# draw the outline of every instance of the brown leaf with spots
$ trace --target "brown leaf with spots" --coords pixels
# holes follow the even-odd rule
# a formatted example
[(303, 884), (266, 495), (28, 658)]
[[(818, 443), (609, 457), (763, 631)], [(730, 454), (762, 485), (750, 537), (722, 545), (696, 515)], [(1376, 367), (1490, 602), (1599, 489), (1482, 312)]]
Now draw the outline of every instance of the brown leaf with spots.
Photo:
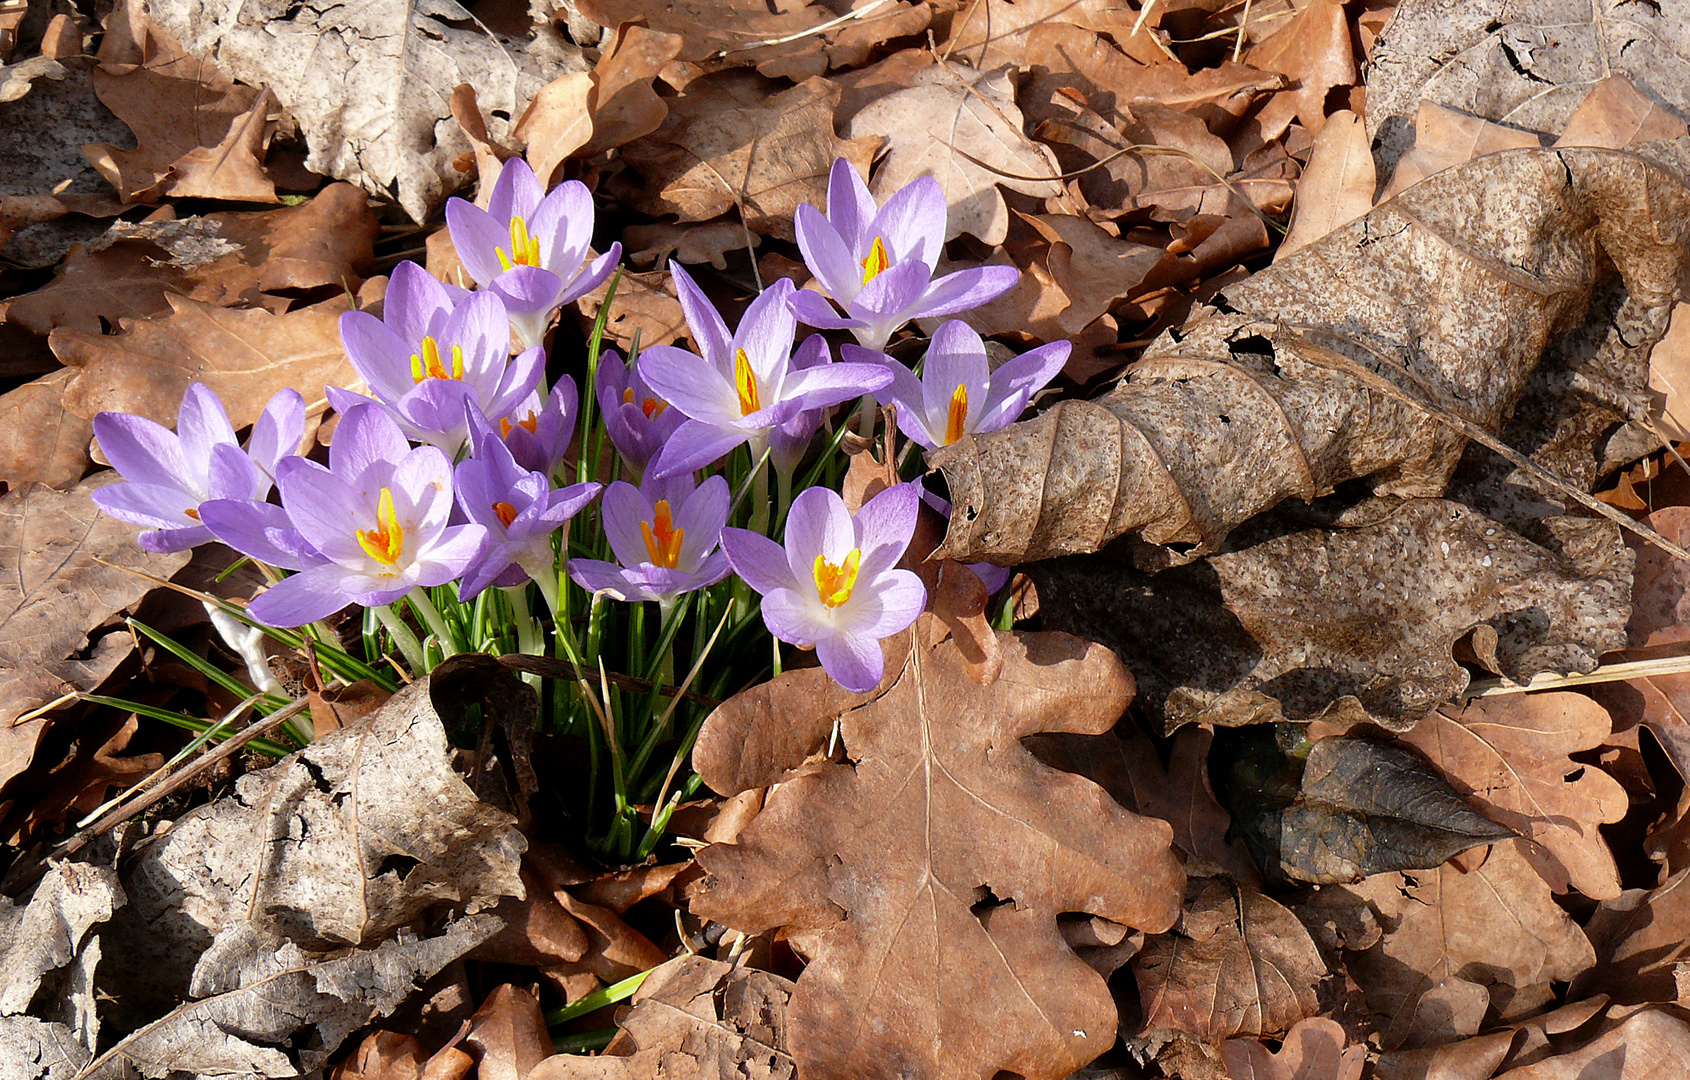
[[(1167, 825), (1125, 812), (1089, 781), (1041, 765), (1018, 741), (1038, 731), (1106, 732), (1131, 696), (1131, 678), (1106, 652), (1064, 635), (999, 633), (1004, 668), (990, 687), (974, 683), (954, 642), (923, 646), (934, 627), (929, 614), (909, 633), (887, 641), (888, 674), (880, 693), (854, 703), (815, 701), (832, 682), (819, 668), (788, 674), (782, 690), (808, 731), (823, 731), (838, 714), (847, 761), (802, 763), (802, 741), (791, 743), (783, 779), (769, 790), (763, 809), (733, 843), (705, 848), (697, 858), (708, 874), (692, 898), (693, 913), (750, 933), (781, 926), (806, 933), (815, 954), (796, 985), (790, 1018), (793, 1055), (804, 1073), (815, 1078), (912, 1075), (987, 1080), (1003, 1068), (1036, 1080), (1059, 1080), (1114, 1042), (1115, 1010), (1103, 982), (1064, 942), (1055, 915), (1078, 910), (1141, 929), (1161, 931), (1175, 921), (1181, 877)], [(734, 791), (749, 778), (738, 752), (770, 714), (765, 697), (731, 700), (706, 719), (694, 763), (714, 790)]]
[(1318, 1011), (1317, 985), (1329, 973), (1306, 930), (1289, 910), (1252, 888), (1216, 879), (1192, 879), (1187, 886), (1186, 904), (1178, 923), (1167, 933), (1151, 937), (1132, 962), (1144, 1006), (1146, 1031), (1168, 1029), (1189, 1032), (1213, 1043), (1239, 1035), (1258, 1036), (1281, 1032)]

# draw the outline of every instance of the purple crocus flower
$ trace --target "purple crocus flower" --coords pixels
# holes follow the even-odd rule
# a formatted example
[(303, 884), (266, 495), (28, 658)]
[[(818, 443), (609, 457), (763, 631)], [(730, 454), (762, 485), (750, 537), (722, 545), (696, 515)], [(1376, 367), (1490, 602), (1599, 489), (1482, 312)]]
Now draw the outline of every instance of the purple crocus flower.
[(1012, 267), (988, 266), (957, 271), (934, 280), (932, 276), (945, 239), (947, 206), (941, 186), (931, 177), (918, 177), (892, 195), (883, 207), (877, 207), (864, 182), (847, 160), (840, 158), (831, 171), (826, 215), (807, 204), (799, 205), (795, 221), (796, 238), (806, 263), (826, 293), (848, 313), (842, 318), (822, 296), (810, 291), (798, 291), (793, 302), (799, 318), (813, 327), (850, 329), (862, 346), (875, 350), (883, 349), (891, 334), (908, 320), (950, 314), (980, 306), (1014, 288), (1020, 273)]
[(175, 432), (139, 415), (111, 412), (98, 413), (92, 424), (103, 454), (126, 480), (100, 489), (91, 496), (96, 505), (111, 517), (150, 528), (138, 536), (140, 546), (152, 552), (172, 552), (190, 548), (214, 539), (199, 513), (201, 504), (210, 499), (266, 499), (271, 489), (279, 460), (298, 450), (303, 434), (305, 407), (300, 393), (286, 388), (272, 398), (254, 425), (248, 451), (242, 451), (221, 401), (208, 387), (195, 382), (188, 387), (180, 406)]
[(681, 267), (671, 261), (670, 268), (691, 334), (703, 357), (671, 346), (655, 346), (644, 351), (638, 363), (645, 382), (689, 418), (671, 437), (650, 467), (657, 477), (686, 473), (715, 461), (741, 443), (751, 442), (758, 457), (770, 430), (806, 410), (832, 405), (882, 388), (890, 382), (891, 373), (876, 363), (833, 363), (820, 336), (809, 338), (803, 347), (820, 350), (824, 358), (806, 357), (802, 367), (790, 356), (796, 321), (790, 303), (794, 290), (790, 281), (782, 278), (752, 301), (734, 334), (730, 335), (721, 317)]
[(589, 190), (578, 180), (565, 181), (546, 195), (529, 165), (519, 158), (506, 162), (494, 186), (486, 211), (459, 197), (448, 200), (446, 214), (451, 237), (461, 262), (480, 285), (501, 296), (513, 330), (525, 348), (540, 344), (551, 316), (559, 307), (591, 291), (610, 276), (621, 255), (619, 242), (584, 268), (594, 226), (594, 208)]
[(814, 646), (824, 669), (847, 690), (866, 693), (880, 681), (884, 667), (879, 641), (911, 625), (926, 604), (925, 590), (915, 573), (894, 568), (912, 538), (920, 495), (916, 483), (894, 485), (868, 501), (853, 518), (839, 495), (825, 488), (807, 488), (793, 501), (787, 522), (784, 547), (754, 532), (732, 528), (724, 530), (722, 543), (735, 572), (761, 595), (763, 620), (775, 638), (801, 646)]
[[(772, 462), (778, 474), (789, 479), (801, 462), (815, 434), (819, 430), (827, 410), (825, 406), (802, 410), (785, 422), (771, 429), (769, 436)], [(818, 335), (812, 335), (794, 352), (791, 363), (792, 371), (802, 370), (827, 361), (828, 354), (824, 340)]]
[(598, 402), (607, 432), (620, 457), (636, 472), (643, 472), (650, 461), (687, 418), (678, 409), (674, 409), (645, 382), (641, 365), (627, 366), (615, 350), (605, 350), (600, 357), (596, 378)]
[(374, 399), (336, 387), (328, 387), (329, 399), (342, 414), (361, 402), (375, 403), (389, 411), (409, 438), (434, 445), (454, 456), (469, 436), (465, 409), (473, 404), (489, 417), (505, 417), (534, 390), (543, 373), (545, 358), (541, 348), (531, 347), (512, 359), (509, 354), (510, 332), (502, 299), (493, 293), (450, 290), (414, 262), (401, 262), (394, 270), (385, 300), (382, 320), (364, 311), (348, 312), (341, 317), (341, 337), (351, 363), (375, 395)]
[[(257, 597), (247, 608), (253, 619), (270, 626), (291, 627), (320, 619), (352, 603), (368, 607), (390, 604), (417, 586), (437, 586), (456, 578), (475, 562), (487, 541), (487, 530), (480, 524), (448, 525), (453, 500), (451, 464), (444, 453), (432, 445), (412, 449), (397, 423), (377, 405), (357, 405), (345, 412), (331, 448), (329, 469), (302, 457), (285, 458), (277, 471), (283, 511), (302, 541), (324, 560), (307, 565)], [(279, 522), (248, 518), (251, 504), (245, 501), (207, 503), (204, 511), (220, 540), (256, 558), (275, 557)]]
[(465, 572), (459, 588), (459, 599), (468, 601), (490, 585), (511, 587), (531, 578), (542, 583), (542, 589), (555, 576), (552, 535), (599, 493), (599, 483), (579, 483), (554, 491), (545, 472), (524, 469), (496, 433), (484, 433), (474, 457), (458, 463), (455, 473), (457, 502), (467, 517), (486, 531), (489, 542), (480, 557)]
[(712, 585), (726, 577), (730, 569), (727, 556), (716, 549), (730, 510), (730, 489), (724, 477), (714, 475), (695, 488), (691, 476), (683, 474), (665, 480), (647, 478), (639, 488), (618, 480), (606, 490), (601, 510), (604, 529), (620, 565), (597, 560), (571, 560), (571, 578), (590, 592), (607, 592), (619, 600), (669, 602), (681, 594)]
[(573, 436), (579, 392), (573, 378), (561, 376), (543, 403), (537, 390), (496, 421), (491, 421), (472, 404), (469, 408), (469, 439), (472, 452), (478, 457), (483, 436), (488, 433), (497, 436), (523, 471), (552, 476), (566, 455)]
[(1072, 350), (1069, 341), (1056, 341), (1031, 350), (1000, 365), (995, 371), (990, 368), (984, 341), (976, 331), (961, 321), (952, 320), (941, 325), (930, 340), (920, 381), (905, 366), (894, 359), (846, 344), (841, 354), (863, 361), (878, 361), (892, 374), (889, 396), (898, 405), (897, 424), (906, 437), (928, 449), (950, 445), (965, 435), (994, 431), (1016, 422), (1034, 395), (1060, 372)]

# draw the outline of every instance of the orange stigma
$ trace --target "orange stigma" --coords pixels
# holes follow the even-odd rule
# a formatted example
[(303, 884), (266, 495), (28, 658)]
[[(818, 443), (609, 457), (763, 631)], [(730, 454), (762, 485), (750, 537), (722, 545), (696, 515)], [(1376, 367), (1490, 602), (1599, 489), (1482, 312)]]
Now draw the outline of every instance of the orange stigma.
[(538, 417), (536, 413), (530, 412), (527, 417), (514, 424), (507, 418), (500, 418), (501, 437), (507, 437), (514, 427), (520, 426), (532, 434), (537, 431)]
[(745, 350), (742, 348), (737, 350), (734, 370), (736, 386), (742, 417), (761, 410), (760, 397), (756, 379)]
[(452, 368), (449, 373), (442, 360), (439, 344), (433, 336), (425, 336), (421, 343), (420, 352), (411, 356), (413, 381), (420, 384), (425, 378), (433, 378), (461, 380), (463, 376), (463, 352), (461, 344), (451, 346)]
[(530, 236), (524, 219), (519, 215), (513, 215), (510, 222), (510, 232), (511, 246), (509, 254), (502, 248), (496, 249), (503, 270), (510, 270), (515, 265), (540, 266), (539, 243), (537, 238)]
[(194, 520), (199, 521), (201, 518), (199, 511), (193, 507), (185, 510), (186, 515)]
[(853, 548), (841, 563), (837, 565), (827, 560), (824, 555), (817, 554), (814, 564), (814, 577), (820, 599), (829, 608), (835, 608), (845, 603), (850, 599), (858, 577), (862, 552), (860, 548)]
[[(646, 397), (641, 404), (641, 410), (648, 420), (662, 414), (668, 407), (667, 402), (655, 397)], [(626, 388), (623, 393), (623, 403), (631, 404), (635, 403), (636, 396), (632, 388)]]
[(510, 502), (499, 501), (494, 503), (492, 508), (501, 524), (508, 529), (517, 516), (518, 512)]
[(651, 522), (641, 521), (641, 529), (650, 563), (668, 569), (676, 568), (684, 535), (684, 528), (674, 528), (670, 506), (667, 500), (657, 500), (654, 509), (654, 518)]
[(357, 530), (356, 535), (361, 548), (371, 557), (391, 567), (398, 562), (403, 548), (404, 530), (402, 525), (398, 522), (391, 490), (385, 487), (381, 489), (377, 517), (377, 528), (372, 530)]
[(876, 236), (867, 255), (861, 261), (863, 272), (863, 284), (866, 285), (889, 267), (889, 257), (881, 237)]
[(966, 386), (959, 384), (953, 394), (949, 405), (944, 446), (955, 442), (964, 435), (968, 409), (968, 396)]

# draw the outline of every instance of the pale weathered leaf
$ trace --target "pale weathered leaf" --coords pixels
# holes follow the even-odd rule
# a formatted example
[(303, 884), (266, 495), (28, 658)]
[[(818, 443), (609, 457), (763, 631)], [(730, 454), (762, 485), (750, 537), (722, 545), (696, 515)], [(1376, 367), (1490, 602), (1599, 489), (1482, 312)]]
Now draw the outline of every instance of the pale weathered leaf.
[(126, 901), (115, 870), (86, 863), (61, 862), (51, 865), (24, 905), (0, 897), (0, 1015), (12, 1016), (29, 1010), (44, 976), (73, 962), (91, 928), (105, 922)]

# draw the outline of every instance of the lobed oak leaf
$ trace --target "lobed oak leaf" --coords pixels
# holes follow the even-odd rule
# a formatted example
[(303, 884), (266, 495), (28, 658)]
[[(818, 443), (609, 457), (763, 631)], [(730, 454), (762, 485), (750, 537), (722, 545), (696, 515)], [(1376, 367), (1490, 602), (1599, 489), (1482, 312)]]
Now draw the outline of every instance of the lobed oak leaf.
[[(819, 738), (791, 740), (783, 756), (787, 770), (733, 844), (717, 844), (698, 853), (707, 875), (691, 899), (693, 912), (749, 933), (784, 925), (813, 943), (814, 956), (796, 985), (790, 1015), (791, 1053), (806, 1076), (982, 1077), (1007, 1068), (1031, 1079), (1062, 1078), (1114, 1042), (1115, 1009), (1101, 978), (1065, 945), (1056, 916), (1072, 910), (1159, 932), (1177, 917), (1182, 876), (1165, 823), (1138, 817), (1116, 806), (1099, 787), (1039, 763), (1018, 740), (1039, 731), (1106, 732), (1131, 696), (1131, 676), (1106, 651), (1061, 634), (1000, 634), (1002, 673), (989, 687), (973, 680), (958, 648), (928, 615), (887, 645), (889, 674), (876, 692), (853, 701), (827, 696), (831, 680), (818, 669), (789, 673), (781, 687), (801, 727)], [(768, 768), (747, 769), (729, 749), (754, 739), (772, 714), (768, 697), (732, 700), (705, 720), (694, 762), (711, 787), (723, 793), (768, 777)], [(838, 716), (847, 760), (800, 762), (806, 749), (818, 749), (833, 716)]]
[(670, 103), (669, 113), (658, 130), (623, 147), (620, 154), (644, 177), (645, 183), (630, 194), (634, 205), (651, 215), (676, 214), (681, 222), (707, 221), (737, 206), (748, 228), (789, 241), (795, 239), (792, 218), (801, 202), (824, 207), (828, 177), (833, 161), (842, 156), (865, 173), (879, 140), (859, 137), (842, 140), (833, 134), (832, 115), (841, 95), (838, 86), (817, 76), (771, 96), (767, 81), (747, 72), (726, 72), (691, 81), (682, 95)]
[(1257, 1040), (1228, 1040), (1219, 1048), (1231, 1080), (1360, 1080), (1367, 1056), (1366, 1046), (1350, 1045), (1341, 1025), (1324, 1017), (1313, 1017), (1299, 1021), (1287, 1032), (1278, 1051), (1273, 1053)]
[[(644, 273), (624, 271), (617, 280), (613, 305), (605, 326), (605, 337), (627, 353), (632, 349), (637, 336), (641, 348), (671, 344), (690, 333), (671, 278), (664, 270), (654, 270)], [(604, 301), (610, 285), (608, 281), (591, 292), (581, 297), (577, 304), (583, 326), (590, 327)]]
[(1623, 1004), (1690, 1001), (1690, 886), (1690, 870), (1678, 870), (1652, 890), (1630, 889), (1605, 898), (1583, 928), (1595, 948), (1596, 965), (1579, 975), (1568, 993), (1580, 995), (1599, 993)]
[(1686, 1060), (1690, 1060), (1690, 1024), (1664, 1010), (1651, 1008), (1637, 1012), (1584, 1046), (1499, 1074), (1497, 1080), (1653, 1080), (1681, 1074)]
[(1397, 738), (1418, 750), (1443, 772), (1455, 788), (1478, 804), (1491, 819), (1516, 831), (1532, 843), (1521, 850), (1557, 893), (1570, 887), (1597, 901), (1620, 895), (1620, 881), (1614, 858), (1597, 827), (1623, 819), (1630, 805), (1625, 789), (1602, 769), (1571, 759), (1572, 754), (1602, 746), (1612, 729), (1608, 713), (1589, 697), (1574, 693), (1515, 694), (1475, 701), (1456, 712), (1450, 708), (1433, 712)]
[(1194, 878), (1188, 882), (1185, 907), (1172, 931), (1151, 937), (1132, 962), (1145, 1012), (1143, 1030), (1173, 1029), (1215, 1042), (1241, 1035), (1258, 1036), (1282, 1032), (1318, 1012), (1317, 985), (1329, 973), (1308, 933), (1292, 912), (1253, 888), (1219, 880)]
[(75, 375), (75, 369), (62, 368), (0, 395), (0, 481), (20, 489), (34, 483), (63, 488), (75, 484), (85, 473), (90, 462), (87, 448), (93, 437), (92, 422), (67, 411), (62, 404), (63, 389)]
[(1316, 0), (1299, 8), (1295, 17), (1282, 24), (1271, 36), (1252, 47), (1245, 55), (1245, 61), (1254, 68), (1281, 73), (1291, 81), (1290, 88), (1280, 91), (1258, 117), (1266, 135), (1276, 134), (1293, 114), (1311, 134), (1318, 135), (1325, 122), (1327, 97), (1333, 89), (1360, 84), (1348, 24), (1342, 5), (1332, 0)]
[(1132, 9), (1106, 0), (981, 0), (974, 9), (954, 17), (939, 45), (942, 55), (953, 56), (984, 72), (1007, 66), (1024, 69), (1037, 62), (1036, 44), (1040, 34), (1070, 26), (1080, 32), (1063, 36), (1075, 43), (1101, 41), (1100, 34), (1108, 34), (1132, 60), (1142, 64), (1165, 63), (1172, 67), (1181, 66), (1162, 43), (1152, 40), (1153, 31), (1133, 33), (1138, 16)]
[(587, 107), (591, 118), (591, 138), (582, 153), (589, 155), (620, 146), (657, 130), (668, 113), (668, 102), (656, 93), (653, 81), (668, 63), (676, 59), (685, 43), (683, 37), (636, 23), (624, 23), (616, 29), (614, 40), (602, 53), (592, 75), (594, 83)]
[(1051, 151), (1023, 134), (1021, 113), (1014, 103), (1012, 82), (1003, 71), (981, 72), (953, 61), (916, 71), (909, 86), (872, 102), (852, 117), (847, 131), (852, 139), (877, 136), (886, 140), (886, 159), (869, 187), (879, 203), (918, 176), (931, 176), (939, 182), (948, 203), (947, 240), (968, 232), (989, 245), (1001, 244), (1007, 235), (1009, 215), (998, 185), (1032, 196), (1067, 200), (1060, 181), (1016, 177), (1057, 176), (1061, 171)]
[(1333, 887), (1371, 909), (1387, 931), (1378, 943), (1363, 952), (1347, 954), (1349, 969), (1376, 1015), (1395, 1018), (1384, 1032), (1383, 1047), (1436, 1044), (1424, 1024), (1450, 1016), (1446, 1010), (1417, 1011), (1420, 1000), (1436, 988), (1462, 982), (1480, 986), (1488, 995), (1490, 1009), (1505, 1021), (1527, 1016), (1552, 999), (1551, 982), (1568, 982), (1596, 962), (1589, 939), (1554, 901), (1549, 887), (1509, 841), (1492, 847), (1481, 865), (1469, 871), (1451, 862), (1431, 871), (1375, 875), (1358, 884)]

